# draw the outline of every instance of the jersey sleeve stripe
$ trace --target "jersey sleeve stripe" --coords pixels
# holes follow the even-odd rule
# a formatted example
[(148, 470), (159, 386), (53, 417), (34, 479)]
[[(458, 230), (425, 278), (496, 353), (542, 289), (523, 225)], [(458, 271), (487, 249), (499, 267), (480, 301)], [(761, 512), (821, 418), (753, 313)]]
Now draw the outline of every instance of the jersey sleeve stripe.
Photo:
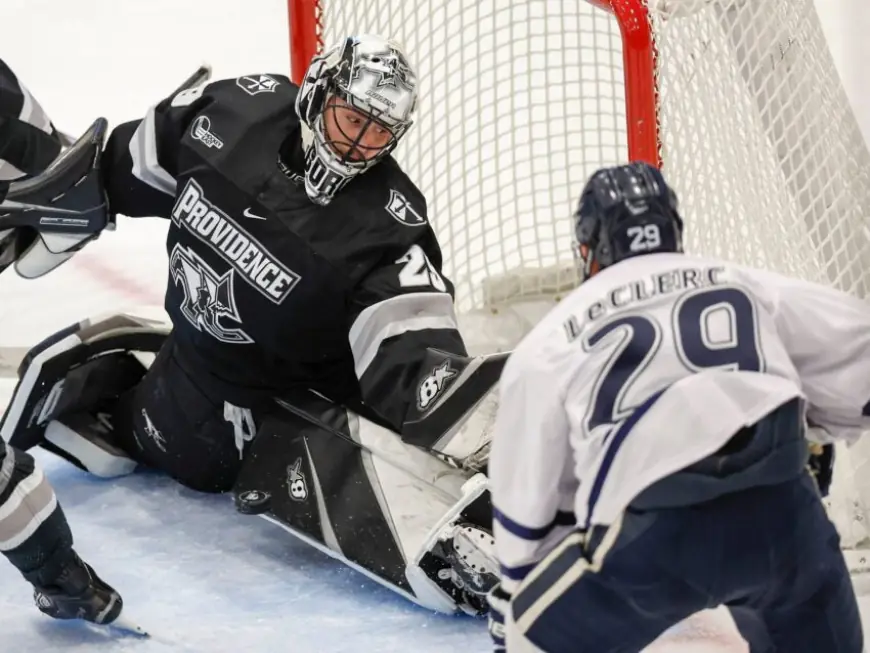
[(171, 196), (175, 195), (177, 182), (159, 163), (157, 148), (155, 116), (155, 107), (151, 107), (144, 118), (140, 123), (130, 141), (129, 150), (133, 165), (132, 172), (135, 177), (147, 185)]
[(18, 168), (10, 162), (0, 159), (0, 181), (13, 181), (21, 178), (27, 176), (26, 173)]
[(52, 126), (49, 118), (41, 106), (33, 97), (27, 88), (19, 82), (19, 86), (22, 94), (22, 107), (19, 115), (19, 119), (35, 127), (48, 134), (52, 134)]
[(497, 544), (497, 554), (503, 583), (509, 591), (517, 584), (523, 581), (528, 574), (533, 570), (551, 547), (558, 544), (566, 537), (572, 533), (577, 532), (576, 525), (555, 527), (547, 538), (534, 542), (519, 538), (503, 529), (500, 522), (494, 521), (494, 532)]
[(17, 118), (0, 116), (0, 181), (13, 181), (31, 176), (35, 176), (44, 171), (55, 159), (61, 151), (60, 138), (43, 130), (37, 126)]
[(359, 314), (349, 330), (349, 341), (354, 360), (357, 378), (361, 378), (374, 359), (382, 343), (386, 340), (406, 332), (430, 329), (441, 329), (458, 330), (451, 296), (445, 293), (412, 293), (393, 297), (367, 307)]
[[(0, 511), (0, 552), (16, 548), (35, 532), (38, 527), (48, 518), (57, 506), (55, 494), (46, 480), (42, 471), (33, 467), (32, 463), (16, 467), (15, 463), (16, 451), (7, 447), (0, 473), (0, 496), (4, 498)], [(27, 475), (22, 478), (22, 471)]]
[(535, 567), (537, 563), (531, 563), (515, 566), (509, 566), (503, 563), (500, 563), (500, 570), (502, 577), (515, 581), (522, 581)]
[(633, 411), (631, 415), (618, 426), (615, 433), (611, 439), (604, 457), (596, 473), (590, 492), (587, 506), (585, 530), (589, 528), (592, 520), (593, 514), (609, 472), (621, 447), (634, 427), (650, 409), (668, 388), (664, 388), (649, 397)]
[(493, 507), (493, 516), (508, 532), (522, 539), (533, 541), (537, 541), (542, 539), (548, 535), (556, 526), (573, 526), (576, 522), (575, 516), (573, 512), (558, 511), (552, 521), (546, 525), (541, 527), (531, 527), (525, 526), (513, 520), (496, 507)]

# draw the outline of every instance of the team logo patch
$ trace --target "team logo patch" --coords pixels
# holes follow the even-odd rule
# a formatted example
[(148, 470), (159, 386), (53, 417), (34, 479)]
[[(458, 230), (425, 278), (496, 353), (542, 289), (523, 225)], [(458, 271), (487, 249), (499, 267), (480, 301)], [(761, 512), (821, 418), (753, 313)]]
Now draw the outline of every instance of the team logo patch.
[(222, 342), (233, 344), (252, 343), (253, 339), (240, 327), (232, 326), (228, 323), (242, 324), (236, 305), (233, 284), (234, 269), (230, 269), (220, 275), (193, 251), (177, 244), (172, 251), (169, 264), (171, 277), (185, 294), (180, 308), (183, 315), (197, 330), (207, 333)]
[(411, 72), (407, 66), (403, 64), (397, 56), (393, 55), (380, 56), (381, 62), (380, 66), (367, 62), (369, 66), (376, 67), (379, 74), (379, 78), (376, 85), (378, 87), (390, 86), (396, 89), (400, 85), (409, 90), (413, 90), (413, 77)]
[(292, 465), (287, 467), (287, 481), (289, 496), (293, 501), (302, 502), (308, 499), (308, 491), (306, 479), (301, 470), (302, 466), (302, 460), (300, 456)]
[(418, 387), (417, 396), (417, 404), (419, 409), (424, 411), (429, 409), (433, 404), (441, 395), (447, 384), (448, 380), (456, 376), (457, 371), (450, 367), (450, 361), (446, 359), (443, 363), (436, 367), (423, 379)]
[(211, 122), (208, 116), (203, 115), (196, 118), (191, 126), (190, 134), (193, 139), (201, 142), (208, 148), (222, 149), (225, 143), (215, 134), (211, 130)]
[(392, 189), (388, 203), (385, 207), (388, 213), (394, 217), (397, 221), (408, 226), (421, 226), (426, 224), (426, 220), (424, 216), (417, 211), (409, 202), (402, 193)]
[(261, 93), (273, 93), (280, 82), (268, 75), (264, 74), (245, 76), (236, 79), (236, 84), (243, 90), (250, 95), (254, 96)]

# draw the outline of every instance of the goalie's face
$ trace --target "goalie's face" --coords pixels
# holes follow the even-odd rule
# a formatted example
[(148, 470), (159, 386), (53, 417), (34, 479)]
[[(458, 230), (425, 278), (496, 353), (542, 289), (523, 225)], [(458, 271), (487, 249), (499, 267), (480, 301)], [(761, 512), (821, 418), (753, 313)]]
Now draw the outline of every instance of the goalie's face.
[(391, 149), (395, 145), (396, 137), (392, 130), (371, 116), (354, 108), (338, 97), (332, 96), (326, 103), (323, 119), (323, 128), (326, 141), (343, 163), (360, 163), (374, 160), (382, 153)]

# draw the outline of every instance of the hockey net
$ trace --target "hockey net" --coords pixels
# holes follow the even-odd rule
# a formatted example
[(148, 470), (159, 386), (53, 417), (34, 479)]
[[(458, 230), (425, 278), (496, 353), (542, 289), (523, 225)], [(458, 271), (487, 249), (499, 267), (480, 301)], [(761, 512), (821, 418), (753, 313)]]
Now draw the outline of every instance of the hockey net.
[[(602, 166), (639, 158), (661, 165), (679, 195), (687, 229), (686, 250), (820, 281), (866, 298), (870, 292), (870, 235), (863, 213), (870, 204), (870, 158), (831, 57), (812, 0), (558, 0), (511, 2), (502, 0), (289, 0), (293, 69), (297, 82), (316, 49), (354, 33), (386, 34), (404, 45), (419, 75), (421, 96), (417, 124), (397, 149), (397, 157), (428, 198), (430, 217), (445, 250), (445, 270), (456, 285), (456, 300), (466, 336), (481, 349), (509, 348), (577, 280), (571, 250), (572, 210), (588, 174)], [(870, 498), (869, 442), (841, 452), (830, 509), (847, 547), (858, 547), (866, 536), (864, 497)]]

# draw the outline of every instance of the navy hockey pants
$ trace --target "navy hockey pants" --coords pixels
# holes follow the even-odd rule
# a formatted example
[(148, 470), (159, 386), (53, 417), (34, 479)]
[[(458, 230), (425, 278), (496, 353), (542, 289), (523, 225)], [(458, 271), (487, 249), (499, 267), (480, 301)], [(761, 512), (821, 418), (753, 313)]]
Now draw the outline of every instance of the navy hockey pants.
[(834, 526), (828, 518), (809, 475), (785, 483), (736, 492), (695, 506), (641, 512), (627, 511), (622, 520), (607, 528), (596, 528), (589, 535), (572, 534), (531, 572), (512, 598), (511, 609), (519, 631), (545, 653), (637, 653), (667, 629), (697, 611), (727, 604), (753, 653), (862, 653), (863, 637), (856, 599)]

